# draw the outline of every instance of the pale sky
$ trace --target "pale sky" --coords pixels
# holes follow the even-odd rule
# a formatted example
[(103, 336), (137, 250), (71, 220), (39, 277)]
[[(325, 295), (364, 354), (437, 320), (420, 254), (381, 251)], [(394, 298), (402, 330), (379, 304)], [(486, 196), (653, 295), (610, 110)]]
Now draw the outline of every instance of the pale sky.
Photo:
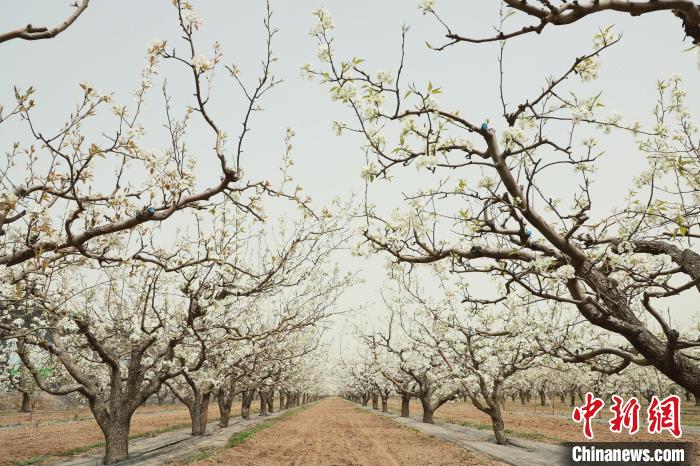
[[(265, 173), (278, 165), (286, 127), (296, 130), (294, 178), (320, 204), (365, 188), (359, 173), (365, 162), (358, 138), (333, 135), (333, 120), (350, 120), (350, 115), (338, 103), (331, 102), (326, 88), (302, 78), (298, 69), (307, 62), (316, 64), (316, 45), (308, 33), (314, 23), (310, 11), (324, 5), (335, 18), (336, 48), (340, 57), (362, 56), (368, 70), (396, 69), (402, 23), (409, 25), (405, 79), (425, 88), (429, 80), (444, 89), (439, 101), (478, 122), (489, 116), (498, 130), (504, 126), (499, 117), (497, 45), (461, 45), (439, 52), (429, 50), (424, 42), (441, 43), (443, 31), (434, 18), (421, 15), (414, 0), (293, 1), (272, 0), (273, 24), (281, 30), (273, 46), (279, 60), (274, 73), (285, 81), (264, 100), (265, 113), (257, 114), (246, 152), (249, 172)], [(92, 0), (90, 7), (71, 28), (53, 40), (34, 42), (16, 40), (0, 45), (0, 104), (12, 102), (12, 86), (36, 87), (38, 107), (34, 113), (47, 132), (57, 128), (82, 94), (77, 82), (87, 80), (103, 91), (114, 91), (117, 100), (127, 102), (139, 80), (146, 49), (155, 37), (181, 49), (175, 13), (168, 0)], [(512, 40), (505, 51), (506, 95), (512, 104), (536, 95), (547, 76), (563, 72), (574, 58), (590, 50), (592, 36), (599, 28), (612, 24), (624, 34), (622, 42), (604, 55), (600, 79), (580, 87), (588, 93), (601, 88), (607, 109), (647, 123), (654, 105), (656, 81), (677, 73), (685, 76), (691, 110), (700, 115), (698, 54), (684, 51), (691, 43), (684, 42), (679, 20), (667, 12), (635, 18), (618, 14), (601, 14), (564, 28), (547, 28), (543, 34)], [(196, 1), (192, 2), (202, 18), (202, 28), (197, 37), (201, 53), (210, 54), (210, 44), (217, 39), (223, 46), (225, 64), (234, 63), (242, 70), (243, 79), (254, 79), (264, 47), (262, 21), (265, 9), (264, 1)], [(598, 209), (620, 203), (634, 175), (645, 163), (628, 136), (612, 136), (604, 140), (606, 150), (613, 155), (602, 162), (596, 181)], [(476, 36), (489, 34), (498, 19), (498, 0), (437, 0), (436, 9), (459, 34)], [(24, 0), (4, 3), (0, 29), (4, 31), (28, 24), (54, 26), (70, 13), (69, 0)], [(353, 290), (344, 300), (349, 307), (368, 303), (367, 309), (354, 319), (371, 326), (375, 315), (380, 312), (378, 290), (384, 278), (383, 258), (359, 259), (341, 256), (344, 267), (361, 270), (366, 283)], [(212, 106), (214, 114), (233, 133), (238, 130), (242, 110), (235, 85), (222, 73), (218, 74)], [(377, 187), (374, 198), (388, 208), (399, 204), (401, 193), (430, 175), (419, 174), (412, 168), (403, 171), (394, 185)], [(188, 75), (163, 68), (178, 103), (189, 102), (190, 94)], [(147, 129), (163, 124), (159, 104), (143, 121)], [(10, 126), (0, 128), (0, 147), (4, 152), (15, 139)], [(189, 139), (196, 148), (198, 133), (207, 138), (202, 127), (194, 127)], [(336, 346), (345, 323), (344, 317), (331, 334)], [(552, 180), (552, 190), (567, 190), (566, 179)], [(154, 146), (168, 143), (153, 136)], [(211, 145), (202, 142), (202, 151)]]

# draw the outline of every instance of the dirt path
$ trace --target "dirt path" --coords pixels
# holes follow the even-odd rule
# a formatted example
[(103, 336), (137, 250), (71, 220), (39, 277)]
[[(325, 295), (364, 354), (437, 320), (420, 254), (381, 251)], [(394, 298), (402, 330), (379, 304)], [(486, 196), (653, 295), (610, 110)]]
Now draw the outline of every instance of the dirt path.
[(510, 438), (512, 445), (504, 446), (496, 444), (494, 436), (490, 431), (471, 428), (437, 420), (434, 425), (423, 423), (420, 418), (415, 417), (403, 418), (393, 413), (383, 413), (364, 407), (363, 409), (376, 415), (392, 419), (396, 422), (410, 427), (418, 431), (461, 447), (474, 450), (504, 463), (512, 465), (526, 464), (532, 466), (550, 466), (554, 464), (563, 464), (567, 455), (567, 450), (561, 446), (523, 439)]
[(364, 411), (344, 400), (333, 398), (322, 400), (314, 405), (278, 422), (268, 429), (254, 436), (241, 445), (224, 451), (196, 464), (201, 466), (219, 464), (254, 465), (394, 465), (490, 465), (497, 464), (486, 457), (422, 435), (388, 420)]

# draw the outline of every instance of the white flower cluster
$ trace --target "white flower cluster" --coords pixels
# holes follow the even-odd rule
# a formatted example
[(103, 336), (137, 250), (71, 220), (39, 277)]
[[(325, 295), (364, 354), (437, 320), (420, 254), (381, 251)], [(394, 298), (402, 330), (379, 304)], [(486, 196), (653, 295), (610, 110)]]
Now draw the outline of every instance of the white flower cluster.
[(212, 60), (207, 57), (203, 55), (198, 55), (193, 59), (192, 64), (199, 73), (205, 72), (213, 68), (214, 65)]
[(317, 21), (314, 25), (311, 31), (311, 35), (317, 35), (324, 34), (333, 29), (335, 25), (332, 17), (328, 11), (324, 8), (318, 8), (312, 12), (312, 16), (316, 17)]
[(376, 80), (380, 83), (388, 85), (392, 84), (394, 81), (393, 75), (390, 72), (383, 70), (376, 73)]
[(580, 77), (582, 81), (589, 81), (597, 79), (601, 66), (599, 59), (595, 56), (584, 59), (576, 67), (576, 72)]
[(160, 54), (165, 50), (166, 42), (162, 40), (155, 38), (151, 43), (146, 54), (150, 57), (154, 57)]
[(573, 266), (567, 264), (563, 266), (558, 268), (556, 271), (556, 276), (561, 279), (564, 280), (569, 280), (575, 278), (575, 270)]
[(506, 149), (512, 150), (521, 146), (525, 140), (525, 132), (521, 128), (517, 127), (509, 127), (502, 131), (502, 142)]
[(434, 10), (435, 2), (435, 0), (421, 0), (418, 5), (419, 11), (420, 9), (423, 14), (426, 14)]
[(430, 155), (422, 154), (416, 158), (416, 169), (420, 170), (421, 168), (433, 169), (437, 167), (438, 163), (437, 157), (434, 155)]

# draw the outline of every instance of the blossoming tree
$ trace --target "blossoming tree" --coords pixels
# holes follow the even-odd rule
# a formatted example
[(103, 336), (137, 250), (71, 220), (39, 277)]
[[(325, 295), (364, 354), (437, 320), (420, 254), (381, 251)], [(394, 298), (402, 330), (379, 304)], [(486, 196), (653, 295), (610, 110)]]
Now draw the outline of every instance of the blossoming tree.
[[(675, 308), (673, 298), (698, 293), (700, 257), (695, 250), (698, 225), (698, 164), (700, 152), (699, 133), (685, 102), (686, 94), (678, 77), (658, 82), (658, 100), (651, 127), (627, 121), (619, 114), (602, 114), (601, 94), (577, 95), (570, 86), (574, 79), (595, 80), (601, 63), (599, 57), (620, 40), (611, 27), (596, 33), (592, 50), (577, 57), (560, 74), (546, 80), (540, 91), (514, 105), (508, 105), (501, 89), (502, 121), (495, 123), (470, 119), (454, 104), (437, 103), (442, 90), (435, 82), (413, 85), (405, 75), (405, 39), (396, 72), (370, 72), (359, 57), (343, 60), (336, 55), (333, 33), (335, 26), (326, 10), (316, 10), (317, 24), (312, 33), (318, 44), (321, 69), (306, 65), (301, 72), (328, 85), (332, 98), (347, 107), (356, 124), (335, 123), (341, 132), (353, 132), (365, 138), (362, 150), (370, 159), (363, 173), (369, 184), (379, 182), (411, 168), (444, 176), (430, 188), (406, 195), (405, 210), (388, 217), (367, 200), (365, 239), (370, 249), (387, 253), (395, 261), (414, 264), (444, 261), (453, 272), (503, 277), (507, 292), (524, 291), (533, 297), (565, 307), (573, 306), (588, 323), (610, 332), (611, 338), (602, 346), (583, 345), (567, 349), (567, 357), (599, 367), (599, 363), (615, 361), (603, 368), (608, 371), (620, 370), (632, 363), (652, 366), (692, 393), (700, 396), (700, 367), (695, 360), (696, 336), (661, 315), (659, 303)], [(607, 201), (612, 208), (596, 209), (595, 168), (605, 152), (593, 134), (620, 131), (637, 137), (637, 146), (629, 149), (647, 156), (647, 167), (630, 182), (627, 198)], [(564, 199), (549, 191), (545, 178), (566, 177), (571, 179)], [(466, 296), (465, 300), (476, 304), (499, 302), (505, 295)], [(505, 14), (501, 28), (510, 20)]]

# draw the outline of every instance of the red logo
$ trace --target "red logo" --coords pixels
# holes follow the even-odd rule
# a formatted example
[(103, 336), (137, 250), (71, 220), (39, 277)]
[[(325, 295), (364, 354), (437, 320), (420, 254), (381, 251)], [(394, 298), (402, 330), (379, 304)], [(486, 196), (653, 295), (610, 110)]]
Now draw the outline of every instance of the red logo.
[(682, 433), (680, 422), (680, 398), (676, 395), (671, 395), (661, 400), (655, 396), (653, 396), (647, 411), (648, 415), (648, 433), (659, 433), (666, 429), (676, 438), (680, 437)]
[(586, 395), (586, 401), (584, 405), (580, 407), (575, 407), (572, 413), (572, 417), (575, 422), (579, 423), (583, 422), (583, 430), (584, 436), (589, 439), (593, 439), (592, 424), (592, 420), (596, 415), (604, 406), (604, 402), (602, 399), (594, 397), (592, 393), (588, 392)]
[[(680, 420), (681, 416), (680, 406), (682, 400), (676, 395), (671, 395), (661, 400), (656, 396), (652, 396), (647, 411), (648, 432), (654, 434), (668, 431), (676, 438), (681, 437), (682, 433)], [(638, 433), (640, 426), (639, 420), (641, 405), (634, 396), (625, 402), (620, 396), (612, 395), (613, 404), (610, 409), (614, 416), (608, 421), (610, 432), (619, 433), (626, 429), (630, 435)], [(590, 393), (586, 393), (585, 402), (582, 406), (573, 408), (572, 418), (575, 422), (583, 424), (583, 433), (586, 438), (593, 439), (592, 420), (605, 405), (604, 401)]]
[(623, 404), (623, 399), (616, 395), (612, 395), (613, 404), (610, 409), (614, 413), (614, 417), (609, 421), (610, 431), (618, 433), (622, 432), (623, 428), (628, 429), (629, 434), (635, 434), (639, 429), (639, 418), (640, 404), (635, 397), (630, 398), (627, 402)]

